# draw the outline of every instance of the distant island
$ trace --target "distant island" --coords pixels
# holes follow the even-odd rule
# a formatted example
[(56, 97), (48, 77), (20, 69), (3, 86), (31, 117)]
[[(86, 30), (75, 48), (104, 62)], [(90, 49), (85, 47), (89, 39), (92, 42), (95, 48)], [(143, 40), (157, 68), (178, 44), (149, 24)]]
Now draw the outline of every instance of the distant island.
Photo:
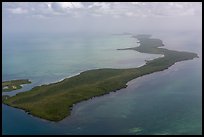
[(32, 82), (27, 79), (21, 79), (19, 80), (14, 80), (6, 81), (2, 82), (2, 92), (7, 92), (15, 90), (20, 89), (22, 88), (22, 84), (29, 84)]
[(17, 95), (10, 97), (7, 96), (2, 99), (3, 103), (13, 107), (19, 108), (24, 110), (35, 116), (48, 120), (53, 121), (59, 121), (70, 115), (73, 105), (84, 100), (87, 100), (97, 96), (99, 96), (127, 87), (126, 83), (131, 80), (142, 76), (167, 69), (171, 66), (177, 62), (186, 60), (190, 60), (194, 58), (198, 57), (198, 55), (194, 53), (178, 51), (171, 50), (160, 48), (164, 45), (160, 39), (149, 38), (152, 36), (150, 35), (137, 35), (133, 37), (138, 39), (140, 43), (139, 47), (128, 48), (124, 49), (117, 49), (120, 50), (135, 50), (142, 53), (159, 54), (163, 54), (164, 56), (146, 62), (146, 64), (138, 68), (118, 69), (107, 68), (91, 70), (85, 71), (73, 77), (67, 78), (62, 81), (55, 83), (35, 87), (29, 91), (17, 94)]

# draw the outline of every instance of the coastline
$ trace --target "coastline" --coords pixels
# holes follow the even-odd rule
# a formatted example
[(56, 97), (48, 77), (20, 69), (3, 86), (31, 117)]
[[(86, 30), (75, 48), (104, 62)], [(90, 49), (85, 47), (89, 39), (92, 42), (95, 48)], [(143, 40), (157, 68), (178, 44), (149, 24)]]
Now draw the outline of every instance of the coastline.
[[(79, 73), (79, 75), (71, 76), (68, 77), (70, 78), (65, 78), (59, 82), (46, 85), (39, 86), (32, 89), (33, 91), (38, 88), (39, 89), (40, 87), (53, 86), (65, 82), (63, 83), (70, 81), (70, 79), (74, 79), (82, 77), (81, 75), (86, 76), (87, 73), (91, 75), (91, 74), (96, 72), (97, 76), (98, 75), (98, 71), (102, 72), (104, 71), (105, 72), (104, 75), (108, 72), (109, 74), (109, 71), (114, 73), (117, 72), (120, 74), (119, 76), (123, 74), (126, 79), (127, 80), (122, 79), (120, 80), (125, 81), (118, 85), (111, 85), (114, 87), (110, 87), (110, 89), (106, 87), (101, 89), (101, 93), (93, 95), (90, 97), (86, 98), (71, 104), (73, 105), (69, 106), (71, 112), (73, 106), (77, 103), (82, 101), (91, 99), (95, 97), (101, 96), (112, 92), (115, 92), (120, 89), (125, 88), (127, 87), (127, 83), (132, 80), (142, 76), (150, 74), (156, 72), (162, 71), (169, 68), (177, 62), (191, 59), (195, 58), (193, 53), (192, 56), (193, 57), (189, 57), (183, 58), (183, 56), (179, 57), (182, 59), (180, 60), (176, 58), (174, 59), (179, 61), (174, 62), (174, 60), (171, 62), (167, 62), (167, 64), (163, 66), (159, 67), (154, 70), (148, 71), (147, 65), (148, 66), (149, 66), (153, 65), (165, 57), (165, 54), (164, 57), (160, 57), (147, 62), (139, 67), (135, 68), (127, 69), (117, 69), (111, 68), (97, 69), (84, 71)], [(136, 47), (132, 48), (122, 49), (125, 50), (137, 50), (138, 52), (137, 48), (141, 48), (139, 50), (140, 53), (142, 51), (140, 50), (145, 50), (145, 48), (138, 46), (140, 47), (134, 48)], [(27, 111), (28, 111), (27, 109), (17, 106), (10, 104), (11, 106), (26, 110)], [(175, 51), (173, 51), (165, 49), (164, 51), (168, 53), (168, 52), (172, 52), (172, 55), (174, 52), (178, 53)], [(51, 120), (56, 121), (63, 120), (60, 118), (61, 119), (55, 118), (57, 119), (50, 119), (50, 118), (48, 120), (53, 121)], [(144, 71), (144, 72), (138, 75), (137, 72), (138, 74), (138, 69), (140, 69)], [(115, 76), (116, 75), (111, 73), (110, 75), (112, 76), (113, 74), (113, 78), (117, 81), (118, 80), (114, 78)], [(161, 51), (159, 49), (155, 54), (161, 53)], [(37, 117), (41, 117), (41, 116), (31, 113), (32, 115), (36, 115)], [(146, 51), (142, 53), (148, 53)], [(107, 79), (109, 82), (112, 82), (112, 80), (110, 81)], [(164, 45), (160, 45), (157, 47), (162, 46)], [(187, 54), (192, 54), (190, 53), (185, 53)], [(149, 40), (149, 37), (146, 39)], [(147, 51), (149, 50), (147, 47)], [(103, 76), (103, 72), (102, 74), (101, 76)], [(162, 50), (164, 49), (159, 48)], [(133, 75), (137, 74), (136, 76)], [(184, 55), (185, 52), (183, 52)], [(145, 71), (146, 69), (147, 71), (147, 72)], [(116, 77), (118, 75), (117, 73)], [(108, 84), (107, 82), (106, 86)], [(8, 100), (7, 98), (6, 102)], [(110, 84), (112, 83), (108, 83)], [(160, 40), (159, 41), (160, 43)], [(150, 53), (151, 55), (151, 52)], [(105, 79), (106, 81), (106, 78)], [(69, 114), (70, 116), (70, 113)]]
[(18, 79), (16, 80), (2, 81), (2, 93), (5, 92), (10, 92), (16, 90), (22, 89), (23, 87), (23, 85), (27, 84), (31, 84), (32, 82), (28, 79)]
[[(13, 114), (14, 115), (16, 114), (12, 112), (19, 113), (19, 117), (23, 116), (24, 119), (28, 119), (29, 123), (27, 121), (27, 127), (31, 122), (35, 121), (34, 126), (42, 125), (41, 126), (51, 125), (55, 127), (61, 127), (56, 129), (56, 132), (60, 134), (65, 134), (68, 132), (75, 134), (78, 134), (77, 130), (73, 131), (69, 128), (77, 128), (74, 123), (82, 124), (85, 123), (81, 120), (87, 121), (86, 122), (85, 126), (94, 125), (89, 121), (98, 118), (98, 116), (103, 116), (104, 121), (103, 122), (95, 121), (94, 124), (98, 124), (98, 122), (102, 125), (104, 125), (109, 122), (108, 118), (118, 120), (126, 120), (123, 126), (127, 126), (129, 122), (128, 121), (134, 120), (133, 123), (137, 124), (135, 121), (141, 117), (133, 115), (138, 111), (142, 112), (143, 108), (141, 108), (132, 104), (134, 102), (138, 102), (137, 104), (139, 105), (139, 102), (145, 102), (146, 96), (153, 100), (157, 96), (161, 96), (162, 101), (162, 95), (156, 91), (157, 89), (151, 89), (155, 92), (146, 90), (146, 92), (142, 93), (146, 87), (145, 85), (148, 83), (154, 82), (161, 83), (158, 81), (163, 81), (162, 77), (167, 80), (169, 79), (168, 76), (171, 75), (170, 78), (172, 77), (172, 72), (175, 74), (181, 74), (173, 70), (179, 68), (180, 72), (182, 72), (188, 68), (185, 64), (195, 64), (191, 67), (193, 71), (196, 66), (195, 63), (191, 63), (199, 60), (202, 58), (196, 58), (193, 60), (183, 62), (179, 62), (174, 65), (167, 70), (161, 72), (155, 73), (141, 77), (137, 79), (134, 79), (132, 85), (128, 84), (127, 88), (101, 96), (98, 98), (94, 98), (87, 101), (82, 102), (75, 104), (71, 112), (71, 115), (67, 117), (61, 121), (57, 122), (48, 121), (34, 116), (28, 115), (25, 111), (21, 110), (5, 105), (3, 106), (4, 120), (3, 128), (6, 123), (7, 119), (14, 120)], [(125, 118), (121, 117), (123, 113), (126, 117), (129, 114), (128, 111), (131, 108), (134, 108), (138, 110), (131, 110), (132, 115)], [(140, 101), (135, 99), (142, 94), (145, 101), (140, 100)], [(33, 131), (29, 134), (33, 134), (37, 133), (41, 134), (40, 130), (40, 131)], [(166, 85), (162, 84), (157, 88), (162, 89)], [(12, 113), (11, 118), (8, 116), (6, 116), (6, 113)], [(154, 121), (148, 121), (148, 123), (154, 125)], [(15, 133), (10, 127), (9, 133)], [(149, 97), (148, 94), (156, 95), (153, 97)], [(177, 80), (182, 79), (186, 79), (179, 76)], [(19, 128), (25, 125), (20, 123)], [(43, 133), (52, 134), (49, 132), (43, 131)], [(125, 107), (128, 104), (130, 104), (130, 108)], [(156, 105), (160, 100), (155, 100)], [(150, 103), (146, 103), (147, 104), (154, 106), (154, 104)], [(173, 90), (175, 97), (177, 93)], [(122, 127), (128, 129), (132, 127)], [(9, 132), (4, 132), (5, 130), (2, 130), (5, 134)], [(90, 129), (89, 131), (90, 135), (92, 132)], [(147, 111), (151, 113), (151, 109)], [(186, 120), (186, 124), (190, 123)], [(121, 105), (116, 105), (121, 102)], [(159, 108), (154, 108), (159, 111)], [(110, 129), (107, 126), (106, 130)], [(173, 107), (175, 104), (170, 105)], [(193, 72), (191, 75), (195, 75)], [(172, 93), (169, 90), (168, 93)], [(183, 97), (183, 93), (181, 96), (179, 97)], [(171, 102), (171, 98), (168, 100)], [(180, 104), (185, 106), (186, 102), (185, 104)], [(161, 104), (167, 106), (167, 104)], [(110, 124), (114, 126), (114, 123)], [(62, 128), (61, 125), (65, 125)], [(83, 131), (84, 134), (87, 131)], [(169, 116), (165, 113), (164, 115)], [(18, 126), (17, 123), (14, 125)], [(162, 123), (161, 127), (164, 126)], [(179, 89), (177, 88), (177, 89), (179, 93)], [(185, 91), (180, 92), (185, 93)], [(147, 117), (143, 119), (148, 119)], [(91, 130), (92, 128), (96, 129), (92, 126)], [(186, 133), (188, 130), (186, 128)], [(115, 114), (115, 112), (119, 112)], [(102, 134), (103, 132), (99, 132)], [(101, 115), (100, 110), (102, 113)], [(160, 92), (165, 93), (166, 92)], [(189, 73), (184, 73), (187, 74)], [(152, 88), (147, 88), (150, 89)], [(169, 121), (172, 122), (174, 121)], [(31, 129), (33, 128), (28, 128)]]
[[(61, 82), (66, 79), (69, 78), (79, 75), (83, 72), (91, 70), (100, 69), (104, 69), (102, 68), (95, 68), (91, 69), (83, 70), (68, 76), (66, 76), (58, 80), (50, 82), (44, 83), (42, 83), (38, 85), (33, 86), (31, 89), (35, 87), (39, 87), (38, 86), (40, 87), (46, 85), (53, 84)], [(9, 91), (11, 92), (15, 92), (11, 95), (8, 96), (11, 96), (9, 97), (14, 96), (19, 93), (27, 92), (29, 90), (25, 90), (20, 92), (14, 93), (18, 90), (20, 90), (27, 84), (22, 84), (21, 86), (23, 87), (20, 89)], [(140, 45), (140, 41), (136, 38), (132, 36), (135, 36), (130, 33), (126, 34), (117, 34), (120, 35), (126, 35), (126, 36), (128, 35), (133, 38), (137, 40), (136, 43), (135, 47), (139, 47)], [(136, 66), (130, 68), (138, 68), (142, 66), (146, 65), (146, 59), (143, 64)], [(127, 68), (122, 68), (112, 67), (114, 68), (109, 68), (112, 69), (125, 69)], [(152, 60), (162, 57), (164, 55), (159, 56), (161, 57), (152, 58), (153, 59), (149, 59), (147, 60)], [(127, 50), (125, 49), (115, 49), (118, 50)], [(12, 79), (15, 80), (19, 80), (17, 79)], [(11, 80), (7, 80), (5, 81), (9, 81)], [(154, 55), (156, 55), (155, 53)], [(108, 67), (107, 69), (109, 69)], [(7, 92), (3, 92), (5, 93)], [(6, 95), (8, 94), (4, 94)], [(3, 94), (2, 96), (4, 96)]]

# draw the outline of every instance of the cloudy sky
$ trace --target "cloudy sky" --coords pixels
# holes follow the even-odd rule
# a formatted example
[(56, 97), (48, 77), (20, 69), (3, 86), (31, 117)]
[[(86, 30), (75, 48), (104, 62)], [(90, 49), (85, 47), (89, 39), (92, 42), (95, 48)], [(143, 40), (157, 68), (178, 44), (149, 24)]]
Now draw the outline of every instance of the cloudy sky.
[(167, 2), (163, 3), (155, 2), (110, 2), (55, 2), (26, 2), (16, 3), (12, 2), (6, 3), (6, 1), (3, 5), (2, 13), (3, 17), (3, 33), (47, 33), (55, 33), (94, 32), (106, 32), (111, 33), (141, 31), (161, 31), (176, 30), (180, 29), (182, 30), (201, 29), (202, 25), (202, 3), (195, 2), (191, 3), (185, 2), (180, 3), (178, 2)]

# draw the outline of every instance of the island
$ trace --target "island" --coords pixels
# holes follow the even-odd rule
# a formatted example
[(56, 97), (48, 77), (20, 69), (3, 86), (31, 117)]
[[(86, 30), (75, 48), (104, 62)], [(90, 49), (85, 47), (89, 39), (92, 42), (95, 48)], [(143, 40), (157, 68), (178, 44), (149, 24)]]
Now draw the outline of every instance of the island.
[(132, 37), (136, 38), (140, 41), (140, 46), (131, 48), (121, 49), (117, 50), (135, 50), (142, 53), (158, 54), (162, 54), (164, 56), (146, 62), (146, 64), (140, 67), (136, 68), (119, 69), (107, 68), (88, 70), (83, 72), (78, 75), (68, 78), (67, 78), (62, 81), (45, 85), (37, 86), (26, 92), (16, 94), (15, 96), (9, 97), (4, 97), (3, 103), (16, 108), (22, 109), (34, 116), (48, 120), (56, 122), (62, 120), (66, 117), (70, 115), (73, 105), (79, 102), (90, 99), (97, 96), (101, 96), (120, 89), (127, 87), (127, 82), (136, 78), (149, 74), (167, 69), (171, 66), (177, 62), (186, 60), (190, 60), (194, 58), (198, 57), (198, 55), (194, 53), (189, 52), (169, 50), (161, 47), (164, 45), (160, 39), (151, 38), (151, 35), (133, 35)]
[(2, 92), (7, 92), (15, 90), (20, 89), (22, 88), (22, 84), (29, 84), (32, 82), (27, 79), (21, 79), (19, 80), (14, 80), (6, 81), (2, 82)]
[(8, 98), (10, 96), (8, 95), (3, 95), (2, 97), (2, 101)]

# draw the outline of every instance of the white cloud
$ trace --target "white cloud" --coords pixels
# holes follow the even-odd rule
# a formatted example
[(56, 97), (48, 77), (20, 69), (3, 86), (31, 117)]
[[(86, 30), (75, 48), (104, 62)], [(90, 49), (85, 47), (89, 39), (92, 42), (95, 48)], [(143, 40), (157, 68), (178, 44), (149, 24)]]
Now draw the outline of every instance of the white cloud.
[(56, 2), (53, 4), (58, 4), (60, 7), (65, 9), (68, 8), (83, 8), (83, 5), (79, 2)]
[(30, 16), (34, 15), (36, 17), (45, 16), (50, 17), (63, 15), (75, 17), (75, 16), (79, 17), (84, 16), (94, 16), (98, 17), (105, 16), (109, 16), (114, 18), (125, 17), (123, 16), (130, 17), (154, 17), (177, 16), (185, 16), (202, 15), (202, 5), (203, 4), (194, 2), (195, 3), (187, 2), (170, 2), (166, 3), (158, 2), (121, 2), (92, 2), (94, 3), (89, 2), (85, 3), (81, 2), (33, 2), (29, 3), (25, 2), (17, 3), (12, 2), (10, 3), (5, 3), (3, 9), (3, 10), (7, 11), (11, 14), (15, 15), (17, 14), (22, 15), (26, 15)]
[(27, 10), (26, 9), (18, 8), (10, 8), (12, 9), (8, 9), (11, 13), (16, 14), (22, 14), (27, 13)]
[(131, 4), (136, 5), (140, 4), (140, 2), (131, 2)]
[(94, 2), (94, 3), (88, 6), (88, 8), (97, 8), (103, 10), (110, 9), (110, 5), (112, 5), (110, 3), (100, 2)]

